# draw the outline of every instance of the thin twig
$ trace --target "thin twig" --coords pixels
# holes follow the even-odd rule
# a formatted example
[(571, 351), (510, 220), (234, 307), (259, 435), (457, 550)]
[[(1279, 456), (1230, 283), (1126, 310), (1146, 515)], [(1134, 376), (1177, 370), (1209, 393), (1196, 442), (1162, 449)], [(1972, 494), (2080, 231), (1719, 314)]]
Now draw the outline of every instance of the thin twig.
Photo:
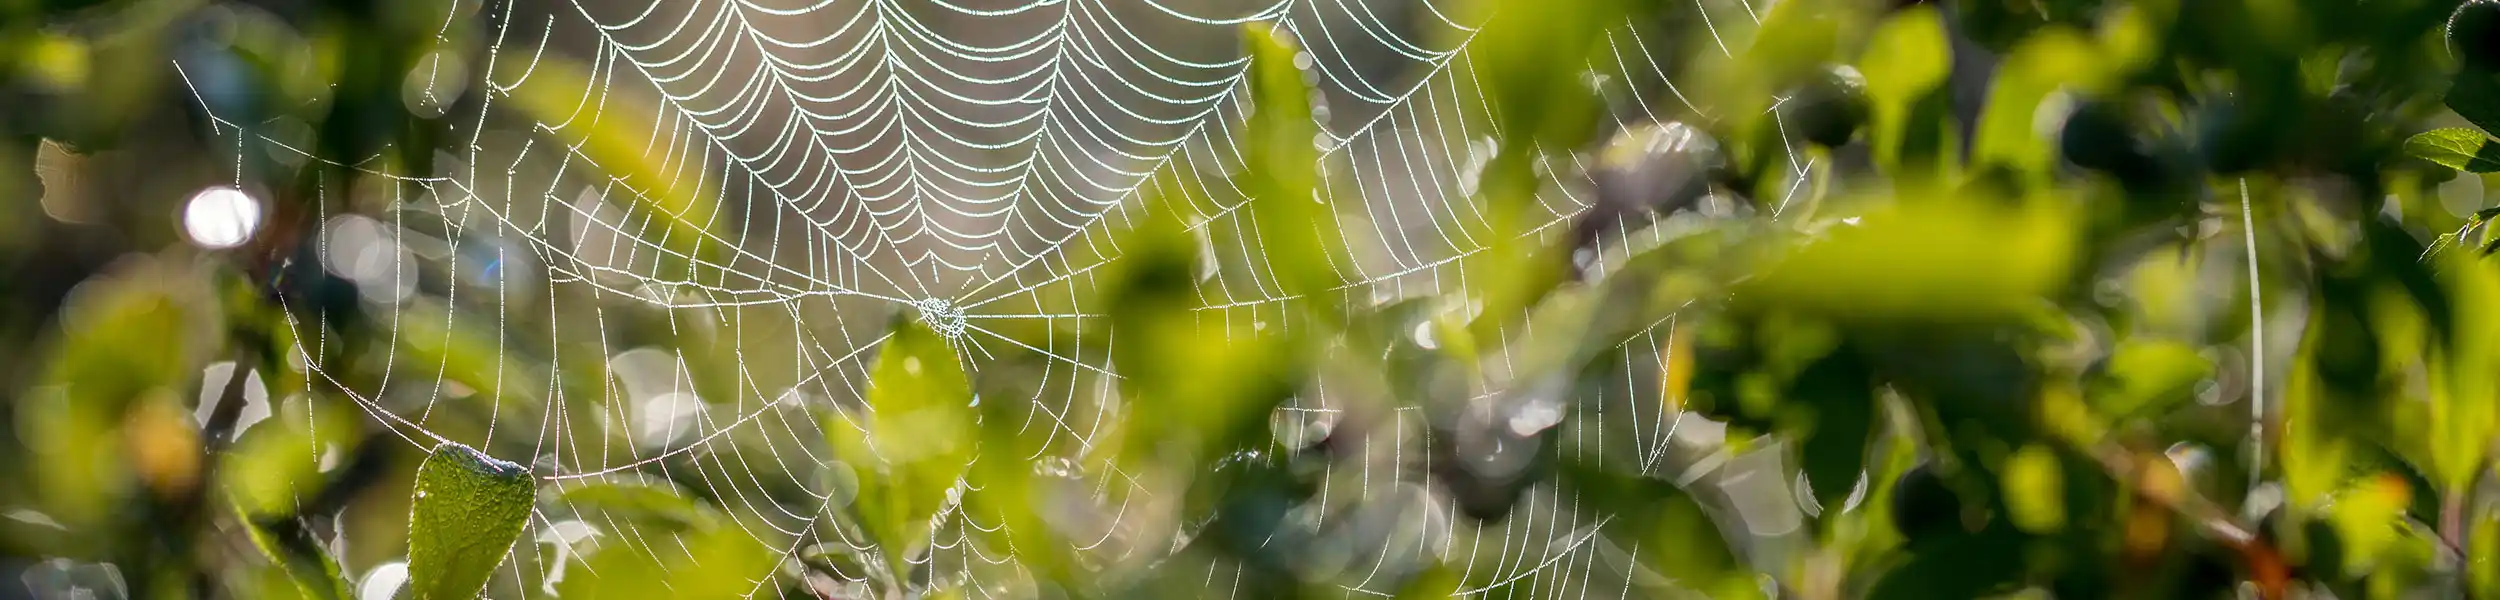
[(214, 455), (231, 443), (231, 435), (245, 404), (246, 384), (250, 374), (251, 351), (237, 351), (233, 363), (233, 367), (216, 403), (203, 427), (203, 442), (209, 454)]
[(2251, 317), (2251, 343), (2250, 358), (2251, 370), (2250, 393), (2251, 416), (2250, 437), (2255, 450), (2252, 454), (2249, 485), (2252, 490), (2262, 482), (2262, 473), (2266, 460), (2265, 427), (2266, 423), (2264, 390), (2265, 374), (2264, 322), (2259, 275), (2259, 263), (2252, 206), (2245, 177), (2238, 180), (2245, 247), (2247, 256)]

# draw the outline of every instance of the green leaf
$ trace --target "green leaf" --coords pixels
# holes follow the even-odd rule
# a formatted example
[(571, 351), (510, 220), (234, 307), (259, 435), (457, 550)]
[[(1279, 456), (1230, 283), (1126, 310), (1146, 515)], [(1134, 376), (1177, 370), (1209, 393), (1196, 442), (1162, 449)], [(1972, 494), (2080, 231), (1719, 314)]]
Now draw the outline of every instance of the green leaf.
[(2197, 385), (2213, 373), (2213, 365), (2189, 345), (2170, 340), (2132, 340), (2119, 343), (2105, 363), (2103, 378), (2094, 382), (2091, 394), (2094, 407), (2102, 414), (2116, 417), (2159, 414), (2165, 409), (2192, 399)]
[(2065, 482), (2059, 460), (2055, 454), (2040, 444), (2028, 444), (2010, 456), (2000, 474), (2001, 488), (2011, 521), (2023, 531), (2043, 534), (2056, 532), (2064, 527), (2067, 514)]
[(2477, 173), (2500, 171), (2500, 145), (2481, 132), (2466, 128), (2442, 128), (2416, 134), (2405, 142), (2404, 147), (2408, 154), (2462, 171)]
[(2475, 74), (2469, 73), (2458, 76), (2444, 98), (2444, 105), (2485, 131), (2500, 129), (2500, 81), (2487, 74)]
[(1977, 124), (1973, 144), (1973, 160), (2007, 166), (2037, 180), (2044, 180), (2058, 166), (2053, 132), (2044, 132), (2034, 123), (2041, 104), (2062, 86), (2096, 88), (2105, 77), (2106, 59), (2101, 49), (2075, 32), (2064, 29), (2050, 29), (2023, 40), (2009, 54), (1996, 77)]
[(647, 541), (650, 546), (673, 550), (654, 553), (623, 545), (594, 550), (581, 571), (570, 573), (557, 587), (555, 598), (574, 599), (638, 599), (662, 597), (675, 599), (732, 600), (773, 593), (770, 580), (760, 587), (756, 577), (775, 578), (776, 551), (740, 528), (722, 524)]
[(2038, 308), (2044, 297), (2065, 285), (2075, 261), (2073, 220), (2056, 203), (2035, 201), (2019, 208), (1990, 203), (1937, 200), (1880, 208), (1861, 216), (1857, 225), (1835, 227), (1818, 239), (1802, 241), (1737, 289), (1745, 300), (1829, 318), (1841, 324), (1896, 320), (1926, 322), (2005, 322), (2025, 318)]
[(578, 513), (600, 512), (612, 517), (636, 521), (649, 521), (676, 529), (714, 525), (718, 522), (718, 514), (699, 501), (688, 497), (677, 485), (665, 479), (653, 477), (639, 479), (621, 476), (591, 483), (565, 485), (551, 505), (559, 504)]
[(1809, 480), (1815, 499), (1827, 514), (1837, 514), (1865, 468), (1866, 458), (1875, 424), (1876, 408), (1873, 374), (1867, 364), (1852, 352), (1843, 349), (1818, 360), (1797, 376), (1790, 394), (1796, 400), (1811, 406), (1811, 419), (1801, 443), (1802, 468)]
[(1960, 535), (1913, 544), (1908, 560), (1882, 575), (1862, 597), (1872, 600), (1899, 600), (1945, 598), (1981, 598), (2004, 590), (2022, 573), (2025, 554), (2015, 537), (1993, 529), (1979, 534)]
[(321, 547), (294, 518), (256, 518), (238, 506), (235, 514), (245, 525), (247, 537), (287, 575), (296, 592), (307, 598), (342, 600), (352, 598), (350, 587), (337, 560)]
[(857, 470), (861, 488), (851, 508), (881, 551), (895, 581), (904, 579), (913, 540), (927, 538), (919, 533), (949, 500), (949, 492), (967, 471), (978, 438), (970, 388), (951, 342), (917, 320), (902, 323), (884, 344), (873, 371), (866, 414), (847, 412), (828, 416), (821, 425), (838, 457)]
[(415, 599), (464, 599), (477, 597), (494, 568), (500, 564), (523, 529), (532, 506), (535, 489), (528, 470), (521, 465), (496, 459), (459, 443), (440, 443), (418, 469), (411, 519), (409, 571)]
[(2419, 433), (2429, 444), (2430, 474), (2441, 490), (2457, 491), (2471, 489), (2484, 470), (2495, 431), (2500, 431), (2500, 408), (2490, 400), (2500, 391), (2500, 342), (2500, 320), (2481, 308), (2500, 303), (2500, 274), (2491, 262), (2472, 253), (2452, 252), (2436, 257), (2437, 274), (2451, 306), (2479, 308), (2452, 312), (2444, 347), (2435, 347), (2423, 364), (2432, 380), (2427, 406), (2431, 427)]
[[(633, 212), (650, 218), (642, 230), (625, 232), (657, 243), (668, 252), (662, 259), (674, 267), (691, 269), (693, 262), (717, 262), (733, 250), (707, 225), (728, 218), (719, 207), (717, 186), (707, 177), (681, 177), (676, 174), (684, 166), (666, 161), (672, 153), (654, 151), (650, 132), (666, 130), (653, 125), (653, 117), (662, 113), (622, 95), (606, 94), (596, 75), (573, 60), (552, 56), (528, 62), (526, 81), (503, 94), (528, 115), (541, 123), (562, 124), (561, 128), (541, 126), (541, 131), (560, 139), (577, 156), (592, 163), (616, 184), (598, 191)], [(506, 75), (520, 81), (520, 73)]]
[[(1275, 35), (1272, 26), (1251, 26), (1242, 28), (1252, 59), (1250, 86), (1257, 107), (1243, 127), (1246, 134), (1242, 145), (1247, 166), (1237, 182), (1256, 202), (1249, 207), (1259, 235), (1266, 243), (1265, 261), (1286, 295), (1299, 296), (1325, 292), (1341, 285), (1328, 249), (1339, 246), (1323, 237), (1337, 227), (1328, 206), (1314, 195), (1318, 180), (1319, 152), (1313, 141), (1318, 132), (1309, 101), (1312, 93), (1294, 59), (1300, 49)], [(1299, 303), (1322, 310), (1337, 307), (1336, 303)]]
[(1614, 469), (1607, 464), (1581, 458), (1562, 459), (1557, 478), (1566, 489), (1601, 506), (1639, 506), (1643, 509), (1620, 512), (1602, 530), (1617, 544), (1647, 548), (1638, 555), (1642, 567), (1669, 577), (1677, 586), (1702, 593), (1702, 597), (1721, 599), (1762, 598), (1763, 594), (1749, 565), (1738, 555), (1699, 500), (1684, 489), (1662, 479)]
[(1899, 165), (1904, 157), (1904, 147), (1914, 142), (1909, 136), (1921, 134), (1910, 127), (1920, 104), (1944, 83), (1950, 72), (1951, 55), (1942, 18), (1932, 5), (1918, 5), (1898, 12), (1882, 23), (1872, 35), (1858, 67), (1867, 80), (1868, 97), (1875, 113), (1871, 141), (1877, 164), (1888, 167)]

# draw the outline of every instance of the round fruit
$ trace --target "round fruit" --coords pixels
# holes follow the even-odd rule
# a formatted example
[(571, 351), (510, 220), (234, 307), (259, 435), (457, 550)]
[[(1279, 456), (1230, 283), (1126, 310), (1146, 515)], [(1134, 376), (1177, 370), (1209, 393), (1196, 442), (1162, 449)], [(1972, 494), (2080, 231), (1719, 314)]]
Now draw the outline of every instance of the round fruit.
[(1864, 78), (1856, 69), (1842, 64), (1824, 69), (1804, 85), (1790, 98), (1792, 125), (1807, 141), (1827, 147), (1837, 147), (1847, 144), (1865, 122), (1869, 112)]
[(2500, 0), (2473, 0), (2460, 5), (2452, 14), (2446, 26), (2446, 37), (2448, 49), (2467, 70), (2480, 71), (2500, 70)]
[(2104, 102), (2086, 101), (2077, 106), (2064, 122), (2059, 133), (2059, 150), (2067, 161), (2082, 168), (2109, 173), (2124, 179), (2149, 175), (2153, 169), (2152, 159), (2142, 150), (2125, 117), (2117, 107)]
[(2200, 106), (2197, 112), (2198, 125), (2196, 147), (2207, 169), (2217, 174), (2229, 175), (2254, 170), (2269, 160), (2273, 145), (2262, 139), (2264, 124), (2258, 123), (2252, 128), (2252, 120), (2233, 98), (2225, 96), (2212, 99)]
[(1715, 140), (1697, 128), (1678, 122), (1651, 122), (1633, 126), (1618, 132), (1611, 138), (1599, 157), (1600, 167), (1595, 179), (1601, 204), (1624, 213), (1656, 212), (1668, 213), (1695, 205), (1707, 192), (1711, 176), (1723, 163)]
[(1916, 540), (1958, 528), (1960, 520), (1960, 501), (1938, 473), (1932, 463), (1921, 463), (1902, 474), (1893, 486), (1890, 507), (1895, 528), (1907, 539)]

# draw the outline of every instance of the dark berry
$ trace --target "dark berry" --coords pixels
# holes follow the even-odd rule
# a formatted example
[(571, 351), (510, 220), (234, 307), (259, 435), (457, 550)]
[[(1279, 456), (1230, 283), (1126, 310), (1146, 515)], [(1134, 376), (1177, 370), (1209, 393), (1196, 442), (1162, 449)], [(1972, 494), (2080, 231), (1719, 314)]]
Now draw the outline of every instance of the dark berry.
[(2500, 3), (2492, 0), (2474, 0), (2461, 5), (2451, 14), (2446, 27), (2447, 48), (2467, 70), (2478, 71), (2500, 70)]
[(1827, 147), (1837, 147), (1847, 144), (1866, 121), (1869, 112), (1864, 79), (1854, 68), (1846, 66), (1832, 66), (1824, 69), (1800, 88), (1789, 100), (1793, 127), (1808, 141)]
[(2061, 127), (2058, 141), (2060, 151), (2067, 161), (2079, 167), (2107, 173), (2125, 180), (2149, 177), (2156, 170), (2152, 159), (2144, 150), (2124, 113), (2116, 106), (2105, 102), (2085, 101), (2077, 106), (2068, 116)]
[(1961, 508), (1959, 499), (1936, 470), (1932, 463), (1922, 463), (1903, 473), (1893, 486), (1891, 497), (1892, 520), (1895, 527), (1906, 539), (1917, 540), (1959, 528)]

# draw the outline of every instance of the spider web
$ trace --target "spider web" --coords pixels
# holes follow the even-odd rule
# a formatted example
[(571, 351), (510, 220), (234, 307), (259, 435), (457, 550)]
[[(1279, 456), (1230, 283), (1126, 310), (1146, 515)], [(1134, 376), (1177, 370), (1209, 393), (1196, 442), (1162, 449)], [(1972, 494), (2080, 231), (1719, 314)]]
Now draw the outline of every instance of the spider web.
[[(825, 518), (857, 488), (818, 468), (833, 463), (812, 410), (858, 406), (890, 318), (918, 318), (945, 337), (988, 401), (1018, 403), (1042, 451), (1013, 458), (1093, 500), (1033, 537), (953, 505), (932, 524), (914, 569), (986, 597), (1006, 593), (1019, 551), (986, 539), (1096, 540), (1077, 549), (1116, 559), (1158, 556), (1173, 541), (1126, 539), (1135, 478), (1089, 450), (1119, 416), (1118, 379), (1085, 301), (1139, 202), (1165, 202), (1202, 241), (1199, 319), (1257, 329), (1302, 301), (1376, 305), (1406, 298), (1472, 294), (1458, 261), (1487, 247), (1472, 191), (1496, 133), (1482, 128), (1488, 103), (1465, 58), (1473, 30), (1449, 1), (1042, 0), (1023, 4), (948, 0), (678, 0), (648, 3), (454, 1), (441, 4), (437, 47), (409, 76), (409, 106), (448, 124), (450, 145), (423, 174), (375, 160), (311, 156), (280, 127), (213, 114), (216, 135), (249, 149), (353, 167), (345, 213), (323, 215), (314, 250), (323, 268), (352, 283), (385, 351), (378, 380), (356, 380), (322, 367), (344, 350), (326, 311), (305, 311), (297, 358), (397, 436), (421, 448), (452, 440), (529, 466), (552, 487), (509, 566), (526, 586), (552, 585), (585, 543), (678, 560), (702, 557), (601, 507), (563, 500), (581, 486), (662, 480), (707, 493), (735, 526), (778, 550), (775, 567), (749, 575), (756, 594), (863, 593), (866, 573), (807, 574), (799, 559), (822, 551), (877, 556), (875, 544)], [(1431, 476), (1423, 416), (1323, 376), (1276, 415), (1278, 453), (1330, 435), (1346, 412), (1388, 405), (1321, 477), (1323, 490), (1292, 517), (1331, 547), (1306, 565), (1355, 595), (1384, 595), (1429, 561), (1463, 566), (1467, 594), (1624, 595), (1643, 574), (1639, 548), (1596, 535), (1611, 517), (1547, 486), (1534, 489), (1500, 522), (1466, 521)], [(1281, 294), (1242, 191), (1227, 184), (1242, 162), (1233, 137), (1250, 113), (1239, 27), (1267, 26), (1304, 48), (1295, 61), (1312, 85), (1324, 201), (1341, 216), (1342, 288), (1305, 298)], [(1658, 350), (1671, 320), (1624, 341), (1619, 380), (1574, 415), (1561, 450), (1657, 464), (1678, 421), (1656, 396)], [(1612, 101), (1617, 125), (1696, 116), (1661, 60), (1681, 43), (1629, 24), (1613, 28), (1587, 79)], [(1542, 157), (1541, 224), (1525, 235), (1558, 237), (1588, 204), (1586, 169), (1575, 156)], [(1739, 0), (1695, 2), (1722, 53), (1721, 24), (1759, 24), (1761, 8)], [(1596, 272), (1665, 236), (1630, 226), (1586, 261)], [(636, 178), (586, 138), (621, 129), (651, 177)], [(1208, 595), (1239, 593), (1239, 568), (1208, 565)], [(1487, 389), (1507, 385), (1511, 359), (1506, 348), (1489, 359)], [(515, 107), (531, 93), (568, 100), (555, 112)], [(1814, 166), (1792, 151), (1788, 166), (1799, 182)], [(454, 358), (458, 348), (489, 349), (487, 361)], [(660, 188), (700, 190), (689, 203)]]

